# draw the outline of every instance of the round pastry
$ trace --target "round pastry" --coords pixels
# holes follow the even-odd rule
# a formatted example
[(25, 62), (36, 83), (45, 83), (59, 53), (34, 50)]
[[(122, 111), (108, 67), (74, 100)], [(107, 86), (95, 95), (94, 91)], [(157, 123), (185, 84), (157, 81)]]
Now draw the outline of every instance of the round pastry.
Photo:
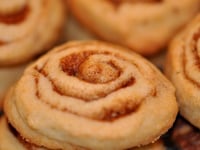
[(176, 33), (179, 30), (200, 10), (200, 0), (184, 0), (180, 1), (166, 0), (94, 0), (68, 0), (68, 4), (70, 9), (75, 17), (87, 28), (103, 39), (117, 43), (126, 46), (139, 53), (145, 55), (153, 55), (167, 45), (169, 41)]
[[(43, 147), (39, 147), (33, 144), (32, 144), (21, 137), (19, 133), (8, 123), (5, 117), (1, 117), (3, 118), (0, 118), (0, 150), (48, 150), (48, 149)], [(166, 149), (161, 140), (159, 140), (154, 143), (140, 148), (133, 148), (128, 150), (147, 150), (151, 149), (152, 150), (164, 150)], [(74, 148), (73, 150), (84, 150), (82, 149)]]
[(199, 120), (200, 114), (200, 71), (199, 67), (200, 61), (199, 56), (200, 48), (200, 15), (198, 15), (194, 20), (187, 28), (187, 29), (174, 39), (170, 46), (169, 51), (167, 55), (165, 69), (166, 74), (176, 87), (177, 91), (176, 93), (178, 101), (180, 108), (180, 114), (190, 122), (197, 127), (200, 128), (200, 118)]
[(52, 51), (27, 68), (25, 72), (19, 81), (9, 92), (5, 100), (5, 112), (9, 121), (24, 138), (31, 141), (37, 145), (44, 146), (51, 149), (65, 149), (69, 150), (74, 146), (85, 149), (106, 150), (117, 150), (126, 149), (151, 143), (156, 140), (171, 127), (176, 117), (178, 111), (174, 88), (171, 84), (160, 72), (160, 71), (149, 62), (140, 56), (127, 49), (110, 44), (97, 41), (83, 41), (81, 42), (71, 42), (56, 48)]
[(28, 64), (24, 64), (22, 65), (10, 67), (0, 68), (0, 109), (1, 111), (3, 99), (6, 92), (12, 84), (13, 84), (19, 79), (22, 74), (24, 70), (27, 65)]
[(38, 54), (51, 47), (58, 39), (61, 34), (61, 29), (63, 28), (65, 19), (65, 13), (63, 4), (63, 0), (8, 0), (10, 1), (5, 0), (1, 0), (0, 3), (0, 66), (5, 66), (22, 63), (29, 60)]
[(178, 147), (182, 150), (198, 150), (198, 149), (200, 146), (200, 134), (199, 129), (198, 129), (194, 127), (186, 121), (184, 119), (180, 118), (179, 118), (175, 124), (173, 131), (172, 138), (174, 142), (177, 146)]

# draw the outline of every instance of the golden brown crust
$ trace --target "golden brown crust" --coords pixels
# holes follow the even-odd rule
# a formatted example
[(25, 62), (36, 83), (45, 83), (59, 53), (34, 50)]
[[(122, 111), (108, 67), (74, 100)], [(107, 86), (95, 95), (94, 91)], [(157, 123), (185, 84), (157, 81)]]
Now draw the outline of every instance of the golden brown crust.
[[(87, 41), (83, 42), (70, 42), (55, 49), (40, 59), (28, 68), (16, 86), (11, 89), (6, 98), (5, 105), (5, 112), (12, 125), (20, 132), (22, 136), (38, 144), (52, 149), (57, 148), (72, 149), (73, 145), (88, 149), (116, 149), (124, 149), (136, 146), (145, 145), (157, 139), (171, 127), (177, 115), (177, 105), (174, 93), (174, 88), (166, 78), (150, 63), (138, 55), (126, 49), (106, 43), (95, 41)], [(86, 78), (92, 75), (93, 78)]]
[(200, 48), (199, 44), (200, 40), (200, 15), (198, 15), (190, 24), (181, 34), (176, 37), (170, 46), (169, 51), (167, 55), (167, 59), (165, 69), (166, 74), (171, 80), (175, 86), (177, 90), (177, 96), (180, 108), (180, 112), (183, 117), (184, 117), (190, 122), (197, 127), (200, 128), (200, 122), (199, 118), (200, 110), (200, 97), (199, 93), (200, 89), (199, 90), (200, 86), (199, 79), (200, 81), (199, 72), (199, 52)]
[[(95, 0), (97, 1), (89, 0), (68, 0), (69, 6), (74, 16), (88, 29), (103, 39), (109, 41), (121, 44), (128, 47), (141, 54), (146, 55), (151, 55), (156, 53), (166, 46), (169, 41), (181, 27), (187, 23), (191, 19), (196, 15), (200, 8), (199, 4), (200, 2), (199, 0), (185, 0), (181, 2), (182, 3), (168, 0), (158, 1), (141, 1), (143, 2), (125, 0), (118, 3), (117, 8), (114, 2), (110, 0)], [(94, 7), (89, 7), (92, 5)]]
[(61, 29), (63, 28), (65, 19), (65, 12), (63, 4), (63, 0), (28, 0), (30, 1), (24, 0), (13, 0), (9, 3), (4, 0), (0, 2), (5, 7), (0, 7), (0, 62), (0, 66), (5, 66), (22, 63), (31, 59), (35, 56), (43, 52), (55, 44), (61, 34)]

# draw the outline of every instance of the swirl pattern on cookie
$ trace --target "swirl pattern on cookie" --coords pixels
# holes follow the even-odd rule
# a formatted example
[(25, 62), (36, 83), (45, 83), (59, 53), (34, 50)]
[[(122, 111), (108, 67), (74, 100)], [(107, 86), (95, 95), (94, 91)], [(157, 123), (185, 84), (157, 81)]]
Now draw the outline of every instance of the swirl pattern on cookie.
[[(197, 14), (200, 9), (199, 0), (184, 0), (180, 2), (169, 0), (95, 0), (97, 1), (89, 0), (68, 0), (69, 7), (73, 14), (86, 28), (94, 33), (99, 37), (105, 40), (120, 44), (126, 46), (139, 53), (146, 56), (152, 55), (158, 52), (167, 45), (167, 44), (176, 33), (190, 20)], [(94, 7), (89, 7), (92, 5)]]
[(12, 0), (9, 1), (5, 0), (1, 0), (0, 5), (0, 66), (5, 66), (9, 65), (18, 64), (29, 60), (38, 54), (51, 47), (57, 41), (60, 36), (61, 30), (63, 28), (65, 17), (65, 13), (63, 4), (62, 0)]
[(50, 52), (28, 68), (16, 86), (11, 89), (5, 101), (5, 111), (11, 124), (20, 132), (22, 136), (40, 145), (50, 148), (58, 148), (69, 149), (69, 145), (74, 145), (82, 148), (91, 149), (125, 149), (148, 144), (157, 139), (171, 127), (177, 115), (177, 105), (173, 87), (169, 81), (150, 63), (138, 55), (126, 49), (106, 43), (95, 41), (86, 41), (84, 42), (71, 42), (57, 48)]
[(200, 89), (200, 85), (199, 78), (200, 80), (199, 64), (200, 60), (199, 56), (200, 46), (200, 15), (198, 15), (194, 20), (180, 35), (175, 38), (171, 45), (169, 49), (169, 53), (168, 53), (166, 66), (165, 68), (167, 76), (169, 77), (174, 84), (177, 90), (177, 94), (178, 100), (180, 107), (180, 112), (182, 116), (183, 116), (190, 122), (197, 127), (200, 128), (200, 122), (199, 118), (200, 110), (199, 112), (200, 106), (200, 98), (199, 100), (200, 95), (199, 93)]

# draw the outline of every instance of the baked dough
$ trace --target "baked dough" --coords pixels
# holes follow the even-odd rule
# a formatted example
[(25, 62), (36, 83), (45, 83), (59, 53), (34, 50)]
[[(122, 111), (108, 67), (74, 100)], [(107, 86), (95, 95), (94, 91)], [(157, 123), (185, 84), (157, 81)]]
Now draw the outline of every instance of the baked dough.
[(28, 61), (30, 61), (32, 58), (48, 49), (55, 44), (61, 35), (61, 32), (64, 26), (65, 20), (65, 11), (64, 4), (62, 0), (8, 0), (10, 1), (5, 0), (1, 0), (0, 3), (0, 67), (3, 66), (14, 65)]
[(53, 50), (28, 67), (19, 81), (9, 92), (5, 100), (5, 112), (9, 121), (16, 130), (25, 138), (38, 145), (53, 149), (64, 149), (71, 150), (74, 146), (85, 149), (106, 150), (120, 150), (148, 144), (154, 142), (172, 126), (178, 111), (174, 88), (168, 80), (161, 74), (159, 70), (148, 61), (131, 51), (127, 49), (103, 42), (95, 41), (81, 41), (83, 42), (73, 41), (58, 47)]
[(139, 53), (147, 56), (155, 54), (168, 44), (169, 40), (188, 22), (199, 12), (200, 8), (200, 0), (184, 0), (180, 1), (170, 0), (108, 0), (68, 0), (69, 8), (75, 17), (88, 29), (103, 39), (109, 41), (126, 46)]
[(200, 58), (199, 60), (200, 44), (200, 15), (198, 15), (183, 32), (174, 39), (170, 46), (167, 56), (166, 64), (165, 69), (166, 74), (173, 83), (176, 88), (176, 94), (180, 109), (180, 114), (195, 126), (199, 128), (200, 128), (200, 75), (199, 66)]

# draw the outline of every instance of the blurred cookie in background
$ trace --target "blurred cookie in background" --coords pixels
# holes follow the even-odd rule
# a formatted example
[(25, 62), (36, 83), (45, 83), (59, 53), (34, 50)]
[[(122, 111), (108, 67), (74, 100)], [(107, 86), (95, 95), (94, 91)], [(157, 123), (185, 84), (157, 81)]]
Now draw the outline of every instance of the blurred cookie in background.
[(107, 41), (113, 42), (130, 48), (134, 51), (139, 53), (145, 56), (153, 55), (157, 53), (167, 46), (170, 40), (199, 12), (200, 8), (200, 0), (182, 0), (181, 2), (168, 0), (163, 1), (159, 0), (104, 0), (67, 0), (69, 8), (77, 20), (87, 29), (96, 35), (101, 39)]
[(65, 24), (66, 17), (66, 13), (63, 0), (28, 0), (30, 1), (24, 0), (19, 0), (17, 1), (13, 0), (9, 1), (2, 0), (4, 1), (0, 1), (0, 6), (5, 6), (0, 8), (0, 67), (8, 66), (25, 63), (33, 58), (38, 55), (52, 47), (58, 41), (60, 37)]
[(66, 13), (64, 4), (63, 0), (14, 0), (7, 1), (5, 0), (1, 0), (0, 3), (0, 103), (2, 103), (2, 100), (6, 91), (18, 78), (22, 73), (26, 64), (33, 60), (37, 56), (47, 51), (55, 45), (61, 38), (65, 23), (66, 17)]

